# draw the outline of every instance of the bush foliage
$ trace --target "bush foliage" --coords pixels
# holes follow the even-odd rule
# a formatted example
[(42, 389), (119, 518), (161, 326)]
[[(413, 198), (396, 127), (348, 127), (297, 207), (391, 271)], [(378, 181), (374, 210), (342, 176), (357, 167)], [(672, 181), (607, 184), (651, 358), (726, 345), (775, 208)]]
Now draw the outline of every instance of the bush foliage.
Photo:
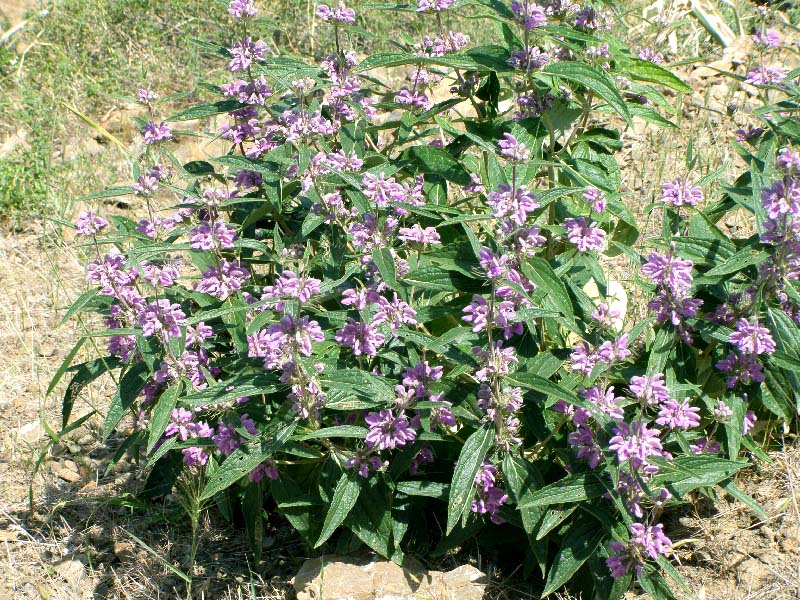
[[(271, 27), (248, 0), (235, 0), (229, 5), (240, 31), (231, 48), (197, 42), (231, 70), (231, 81), (201, 87), (217, 96), (161, 121), (157, 94), (143, 88), (137, 94), (152, 116), (141, 124), (146, 150), (132, 165), (134, 185), (100, 191), (91, 198), (133, 194), (149, 213), (142, 221), (84, 213), (75, 226), (96, 258), (86, 268), (91, 287), (68, 312), (98, 312), (106, 327), (86, 336), (108, 338), (108, 355), (59, 370), (73, 374), (63, 405), (66, 426), (77, 389), (110, 370), (119, 384), (105, 418), (105, 437), (131, 415), (134, 426), (116, 455), (135, 449), (145, 455), (143, 496), (155, 497), (180, 487), (197, 510), (212, 503), (226, 519), (241, 513), (257, 553), (265, 514), (279, 512), (311, 548), (368, 549), (400, 563), (406, 553), (436, 556), (474, 538), (487, 545), (507, 544), (546, 596), (567, 583), (601, 598), (620, 598), (634, 580), (655, 598), (672, 598), (664, 573), (683, 585), (668, 559), (672, 546), (659, 521), (664, 511), (720, 487), (760, 512), (760, 507), (736, 487), (732, 477), (749, 463), (741, 453), (764, 455), (749, 435), (758, 417), (793, 423), (798, 413), (798, 239), (800, 156), (789, 148), (797, 136), (795, 75), (760, 64), (746, 80), (783, 99), (761, 110), (765, 127), (741, 132), (735, 147), (751, 168), (712, 200), (703, 193), (724, 171), (693, 180), (694, 156), (644, 212), (662, 221), (640, 241), (640, 224), (620, 194), (620, 132), (638, 119), (671, 128), (669, 96), (692, 91), (650, 51), (633, 52), (616, 37), (611, 9), (554, 1), (419, 0), (418, 6), (371, 5), (421, 20), (431, 35), (390, 52), (361, 57), (348, 49), (370, 22), (341, 3), (317, 8), (331, 52), (316, 63), (274, 54), (257, 36)], [(212, 159), (181, 164), (169, 150), (181, 122), (222, 113), (231, 117), (219, 134), (230, 150)], [(467, 5), (497, 30), (503, 45), (477, 45), (442, 26), (442, 11), (452, 20)], [(736, 240), (719, 227), (726, 214), (743, 209), (754, 222), (752, 237)], [(401, 89), (386, 84), (392, 71), (409, 75)], [(760, 43), (768, 59), (772, 43), (763, 32)], [(164, 210), (165, 192), (176, 200)]]

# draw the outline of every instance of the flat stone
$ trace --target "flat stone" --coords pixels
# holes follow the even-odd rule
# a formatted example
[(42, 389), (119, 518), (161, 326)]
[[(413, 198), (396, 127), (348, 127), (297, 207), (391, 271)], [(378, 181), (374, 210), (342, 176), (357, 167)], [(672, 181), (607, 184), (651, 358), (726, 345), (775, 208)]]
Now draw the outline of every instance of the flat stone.
[(53, 463), (51, 466), (51, 471), (60, 478), (70, 483), (78, 483), (81, 479), (81, 475), (74, 461), (66, 460), (62, 463)]
[(292, 581), (298, 600), (422, 600), (434, 598), (438, 600), (482, 600), (486, 584), (486, 576), (474, 566), (463, 565), (449, 572), (428, 571), (416, 560), (408, 557), (402, 566), (386, 560), (349, 558), (326, 555), (305, 562)]

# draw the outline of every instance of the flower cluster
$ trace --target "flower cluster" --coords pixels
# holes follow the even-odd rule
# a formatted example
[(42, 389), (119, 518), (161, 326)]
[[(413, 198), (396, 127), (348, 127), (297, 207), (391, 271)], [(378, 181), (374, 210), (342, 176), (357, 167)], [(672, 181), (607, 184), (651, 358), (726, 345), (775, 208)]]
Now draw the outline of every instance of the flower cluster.
[[(160, 477), (180, 476), (204, 485), (223, 506), (246, 497), (287, 515), (310, 546), (324, 544), (331, 533), (313, 511), (346, 497), (349, 513), (337, 522), (382, 556), (405, 551), (408, 531), (428, 531), (436, 544), (439, 522), (470, 532), (504, 522), (502, 534), (534, 551), (555, 528), (565, 545), (574, 524), (597, 516), (611, 576), (648, 574), (672, 546), (658, 518), (664, 507), (731, 476), (740, 443), (747, 446), (759, 410), (787, 413), (791, 374), (782, 366), (795, 361), (785, 333), (800, 324), (800, 305), (794, 285), (800, 275), (800, 154), (786, 143), (761, 176), (761, 206), (752, 207), (753, 189), (725, 186), (721, 202), (704, 202), (703, 189), (683, 176), (660, 186), (664, 236), (654, 236), (643, 255), (634, 240), (641, 228), (618, 187), (620, 137), (606, 111), (619, 108), (619, 97), (607, 88), (615, 81), (628, 108), (667, 96), (643, 77), (643, 60), (663, 64), (663, 56), (648, 47), (633, 55), (611, 33), (612, 15), (591, 2), (517, 0), (483, 5), (507, 24), (502, 52), (493, 46), (472, 48), (466, 35), (445, 28), (461, 12), (454, 0), (417, 0), (406, 13), (430, 30), (392, 54), (361, 57), (349, 44), (358, 37), (357, 13), (343, 2), (315, 5), (321, 51), (317, 62), (275, 55), (281, 49), (258, 38), (257, 1), (230, 0), (225, 18), (231, 30), (216, 101), (200, 110), (228, 111), (212, 136), (225, 146), (223, 157), (179, 165), (170, 149), (175, 118), (160, 118), (158, 96), (144, 87), (136, 94), (145, 111), (143, 156), (135, 162), (130, 184), (103, 193), (129, 195), (141, 220), (83, 212), (74, 224), (79, 241), (90, 254), (85, 277), (92, 287), (72, 310), (98, 312), (108, 343), (103, 358), (77, 367), (72, 390), (103, 369), (119, 369), (119, 404), (134, 417), (130, 445), (146, 450)], [(641, 275), (628, 278), (652, 314), (632, 319), (609, 269), (617, 255), (641, 265)], [(733, 202), (763, 215), (756, 237), (733, 241), (715, 225)], [(769, 128), (742, 130), (741, 155), (774, 138), (782, 116), (774, 109)], [(579, 65), (608, 80), (609, 86), (583, 86), (568, 73)], [(382, 81), (376, 63), (408, 68), (401, 86)], [(531, 519), (533, 504), (543, 501), (578, 508)], [(780, 42), (766, 31), (756, 39), (762, 57)], [(106, 430), (117, 429), (125, 411), (109, 410)], [(657, 114), (664, 100), (632, 116)], [(702, 482), (684, 477), (701, 464)]]

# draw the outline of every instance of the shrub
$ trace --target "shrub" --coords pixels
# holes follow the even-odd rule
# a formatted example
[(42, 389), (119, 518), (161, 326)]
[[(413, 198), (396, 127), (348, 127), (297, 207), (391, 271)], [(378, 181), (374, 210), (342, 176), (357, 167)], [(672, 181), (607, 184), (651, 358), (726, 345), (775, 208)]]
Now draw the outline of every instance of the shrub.
[[(795, 234), (797, 153), (784, 149), (773, 168), (778, 135), (747, 154), (754, 169), (716, 202), (702, 192), (721, 172), (695, 180), (691, 155), (685, 172), (661, 186), (660, 200), (644, 210), (662, 217), (661, 227), (640, 244), (637, 220), (620, 195), (620, 128), (639, 118), (670, 128), (664, 87), (683, 94), (691, 89), (666, 68), (632, 54), (612, 33), (612, 12), (568, 3), (466, 1), (497, 26), (505, 45), (471, 46), (465, 36), (442, 29), (441, 12), (454, 10), (452, 0), (420, 0), (414, 11), (433, 31), (420, 44), (360, 59), (346, 48), (358, 17), (342, 3), (316, 10), (330, 33), (331, 51), (318, 65), (274, 54), (255, 37), (260, 25), (251, 0), (233, 0), (229, 11), (240, 20), (241, 38), (229, 48), (204, 43), (205, 50), (228, 62), (233, 81), (210, 87), (224, 97), (161, 120), (156, 93), (140, 89), (138, 99), (152, 111), (142, 130), (147, 149), (133, 168), (133, 186), (100, 191), (95, 198), (133, 193), (149, 213), (145, 220), (82, 214), (75, 227), (97, 254), (86, 270), (91, 287), (69, 310), (99, 312), (107, 329), (89, 334), (108, 338), (108, 355), (64, 370), (75, 372), (63, 406), (66, 425), (76, 388), (112, 369), (120, 382), (105, 419), (106, 437), (130, 414), (135, 425), (117, 455), (133, 447), (146, 455), (144, 496), (166, 493), (181, 481), (195, 508), (213, 500), (224, 516), (240, 510), (257, 553), (265, 510), (281, 513), (310, 547), (367, 548), (399, 562), (405, 553), (442, 554), (471, 538), (511, 547), (547, 595), (569, 582), (604, 598), (619, 598), (634, 580), (655, 598), (672, 598), (662, 571), (683, 585), (667, 558), (671, 544), (658, 520), (664, 511), (719, 487), (761, 511), (731, 480), (749, 462), (739, 458), (742, 448), (763, 455), (749, 435), (758, 415), (796, 419), (797, 311)], [(232, 117), (219, 136), (230, 144), (226, 155), (181, 165), (169, 151), (173, 123), (221, 113)], [(739, 205), (757, 215), (761, 236), (732, 240), (716, 223)], [(624, 318), (610, 272), (633, 271), (627, 291), (648, 310)], [(408, 85), (387, 89), (375, 69), (412, 67)], [(156, 191), (173, 192), (179, 203), (166, 211), (157, 210)], [(452, 85), (450, 96), (436, 101), (430, 90)]]

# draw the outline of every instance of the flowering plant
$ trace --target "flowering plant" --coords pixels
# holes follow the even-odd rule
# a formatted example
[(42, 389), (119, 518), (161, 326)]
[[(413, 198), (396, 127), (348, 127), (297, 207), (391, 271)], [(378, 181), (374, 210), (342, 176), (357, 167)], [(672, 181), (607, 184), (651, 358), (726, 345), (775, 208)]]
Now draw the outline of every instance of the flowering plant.
[[(787, 149), (776, 159), (780, 178), (755, 206), (759, 186), (773, 172), (769, 149), (752, 156), (759, 175), (714, 203), (702, 192), (715, 175), (695, 181), (685, 176), (663, 184), (660, 201), (646, 210), (664, 215), (660, 234), (639, 245), (637, 220), (620, 191), (620, 129), (638, 119), (673, 128), (663, 87), (683, 94), (689, 87), (645, 51), (634, 56), (613, 35), (613, 13), (573, 2), (423, 0), (407, 9), (430, 24), (434, 36), (399, 51), (360, 58), (344, 46), (348, 27), (361, 17), (342, 2), (316, 9), (330, 34), (332, 52), (316, 64), (274, 54), (254, 36), (259, 22), (253, 0), (233, 0), (229, 10), (242, 35), (230, 48), (203, 45), (228, 63), (233, 78), (216, 87), (223, 98), (195, 106), (161, 122), (154, 92), (138, 92), (153, 117), (143, 125), (145, 152), (133, 166), (134, 185), (100, 192), (94, 198), (133, 193), (148, 213), (142, 221), (84, 213), (75, 226), (96, 254), (86, 271), (91, 287), (69, 310), (102, 314), (108, 356), (59, 370), (75, 372), (63, 405), (66, 425), (77, 388), (108, 370), (119, 371), (117, 390), (105, 419), (106, 437), (130, 414), (134, 425), (121, 450), (136, 448), (146, 456), (145, 496), (168, 492), (180, 477), (198, 482), (199, 500), (215, 500), (224, 516), (240, 509), (257, 551), (265, 508), (282, 515), (314, 549), (335, 539), (343, 551), (363, 545), (398, 562), (406, 553), (445, 552), (474, 536), (490, 546), (497, 530), (521, 540), (527, 574), (541, 578), (543, 596), (572, 581), (606, 598), (620, 598), (633, 579), (655, 598), (672, 598), (663, 570), (683, 585), (667, 558), (672, 544), (658, 520), (665, 511), (717, 486), (761, 511), (731, 480), (749, 462), (739, 459), (741, 448), (763, 455), (749, 435), (758, 414), (769, 412), (789, 422), (797, 416), (797, 280), (794, 196), (800, 157)], [(229, 143), (227, 154), (181, 165), (170, 151), (173, 123), (224, 113), (231, 119), (217, 135)], [(474, 3), (498, 26), (504, 45), (471, 46), (465, 35), (444, 29), (442, 15)], [(761, 238), (731, 239), (716, 224), (739, 204), (759, 216)], [(387, 94), (377, 68), (408, 68), (408, 84)], [(647, 304), (637, 316), (611, 273), (635, 270), (627, 291)], [(164, 192), (178, 203), (163, 211)]]

